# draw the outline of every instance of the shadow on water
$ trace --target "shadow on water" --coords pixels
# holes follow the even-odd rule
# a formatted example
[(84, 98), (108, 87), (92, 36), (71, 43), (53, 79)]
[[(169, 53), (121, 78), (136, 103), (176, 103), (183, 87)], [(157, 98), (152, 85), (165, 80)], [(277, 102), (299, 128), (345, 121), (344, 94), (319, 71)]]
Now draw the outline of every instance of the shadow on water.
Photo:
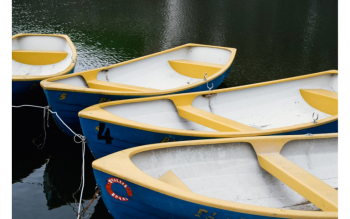
[[(81, 160), (81, 152), (79, 153), (68, 155), (66, 154), (52, 155), (49, 160), (45, 168), (44, 175), (43, 177), (44, 191), (47, 201), (47, 205), (49, 208), (49, 210), (71, 203), (75, 203), (75, 201), (72, 194), (76, 192), (81, 182), (81, 175), (76, 173), (81, 173), (82, 158)], [(85, 159), (85, 184), (83, 196), (83, 199), (91, 199), (94, 193), (96, 184), (93, 174), (92, 170), (91, 165), (93, 159), (92, 156), (87, 156), (91, 153), (87, 153)], [(79, 201), (80, 192), (78, 192), (73, 196)], [(78, 145), (70, 145), (76, 147)]]
[[(13, 145), (12, 150), (12, 183), (22, 183), (22, 179), (26, 178), (30, 180), (30, 175), (40, 168), (44, 167), (42, 183), (40, 187), (45, 195), (47, 209), (52, 210), (66, 205), (71, 206), (72, 213), (77, 212), (76, 202), (79, 201), (80, 191), (77, 191), (81, 184), (82, 156), (82, 145), (74, 142), (72, 138), (62, 133), (58, 128), (54, 122), (51, 115), (49, 119), (49, 127), (45, 127), (46, 135), (45, 144), (44, 140), (45, 137), (43, 119), (43, 109), (28, 107), (21, 108), (12, 108), (12, 141)], [(86, 145), (85, 158), (85, 183), (83, 197), (83, 207), (89, 203), (95, 192), (96, 183), (94, 177), (91, 165), (94, 159)], [(102, 199), (98, 199), (89, 209), (89, 212), (93, 212), (90, 218), (106, 218), (111, 217), (103, 203)], [(41, 106), (45, 106), (45, 101), (35, 103)], [(13, 190), (14, 197), (18, 191)]]
[[(30, 174), (36, 169), (42, 166), (47, 162), (48, 156), (40, 150), (33, 144), (34, 136), (38, 136), (43, 134), (43, 125), (42, 120), (43, 114), (43, 110), (35, 108), (27, 108), (12, 108), (12, 183), (17, 182), (26, 177)], [(45, 98), (44, 101), (39, 101), (33, 102), (41, 107), (47, 105)], [(25, 101), (17, 101), (12, 103), (14, 105), (25, 104)], [(29, 101), (29, 103), (33, 103), (32, 101)]]

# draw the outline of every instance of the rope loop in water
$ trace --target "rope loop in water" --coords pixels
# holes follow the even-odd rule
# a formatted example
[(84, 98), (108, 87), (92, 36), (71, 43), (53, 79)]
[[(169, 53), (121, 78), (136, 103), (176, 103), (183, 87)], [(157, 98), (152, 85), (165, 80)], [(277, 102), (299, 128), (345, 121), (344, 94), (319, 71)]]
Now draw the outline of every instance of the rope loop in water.
[[(86, 212), (88, 207), (90, 206), (92, 202), (90, 202), (88, 206), (81, 211), (80, 211), (85, 181), (85, 151), (85, 145), (87, 141), (85, 136), (76, 133), (66, 124), (62, 120), (57, 113), (52, 111), (49, 106), (41, 107), (43, 106), (27, 105), (21, 105), (19, 106), (11, 106), (14, 108), (29, 107), (40, 108), (44, 110), (43, 113), (43, 118), (44, 124), (43, 122), (44, 132), (44, 141), (43, 143), (38, 145), (34, 143), (35, 141), (38, 137), (33, 140), (33, 142), (40, 150), (44, 147), (46, 139), (46, 131), (45, 126), (49, 127), (49, 115), (50, 113), (55, 114), (55, 115), (61, 122), (64, 126), (74, 134), (74, 138), (73, 139), (75, 143), (82, 143), (82, 168), (81, 181), (80, 185), (78, 189), (74, 194), (73, 192), (73, 198), (75, 199), (74, 195), (81, 189), (81, 191), (78, 209), (78, 219)], [(98, 196), (94, 197), (92, 201), (97, 197)], [(46, 121), (45, 119), (46, 116)]]

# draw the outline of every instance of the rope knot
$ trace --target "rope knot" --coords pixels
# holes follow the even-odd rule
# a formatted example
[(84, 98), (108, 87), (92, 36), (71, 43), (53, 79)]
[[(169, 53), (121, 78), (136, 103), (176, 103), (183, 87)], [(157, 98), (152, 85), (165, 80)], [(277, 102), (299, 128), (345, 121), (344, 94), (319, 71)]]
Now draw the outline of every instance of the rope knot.
[[(74, 142), (77, 143), (86, 143), (87, 142), (86, 137), (80, 134), (75, 134), (74, 137)], [(76, 139), (77, 136), (79, 140), (80, 138), (80, 141)]]

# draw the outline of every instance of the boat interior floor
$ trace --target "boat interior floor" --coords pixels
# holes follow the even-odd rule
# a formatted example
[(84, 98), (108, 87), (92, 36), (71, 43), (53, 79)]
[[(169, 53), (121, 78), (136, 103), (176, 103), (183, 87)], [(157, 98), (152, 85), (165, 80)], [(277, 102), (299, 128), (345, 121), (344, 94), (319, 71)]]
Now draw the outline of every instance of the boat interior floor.
[(42, 65), (31, 65), (22, 63), (12, 60), (12, 71), (13, 75), (49, 75), (53, 74), (58, 73), (65, 70), (71, 63), (72, 61), (72, 55), (68, 54), (66, 58), (59, 62), (54, 64)]
[[(269, 173), (273, 173), (276, 169), (262, 164), (251, 144), (243, 142), (208, 145), (198, 145), (158, 149), (139, 153), (131, 157), (132, 162), (145, 173), (155, 178), (181, 189), (202, 195), (228, 201), (260, 206), (278, 208), (306, 210), (321, 210), (293, 189), (302, 186), (305, 191), (308, 186), (314, 186), (322, 191), (317, 191), (313, 195), (328, 196), (337, 195), (337, 191), (332, 188), (338, 188), (337, 146), (338, 142), (337, 138), (323, 139), (297, 140), (291, 141), (284, 145), (279, 155), (282, 160), (279, 165), (289, 164), (297, 166), (297, 173), (292, 173), (295, 168), (283, 170), (284, 174), (289, 174), (292, 179), (301, 176), (307, 179), (311, 177), (312, 179), (294, 186), (287, 186), (287, 181), (281, 181)], [(328, 189), (329, 194), (324, 195), (322, 192)], [(274, 159), (266, 158), (271, 161)]]
[(112, 70), (100, 72), (97, 76), (97, 80), (106, 81), (112, 82), (122, 84), (128, 85), (148, 88), (161, 90), (165, 90), (172, 89), (188, 85), (199, 81), (204, 80), (204, 76), (205, 72), (203, 72), (203, 77), (199, 79), (200, 78), (195, 78), (184, 75), (177, 72), (171, 68), (167, 61), (163, 61), (166, 62), (162, 65), (159, 65), (158, 68), (147, 70), (147, 66), (142, 69), (143, 74), (139, 74), (140, 69), (133, 69), (126, 73), (125, 74), (123, 70), (118, 72), (118, 68), (115, 69), (115, 73), (113, 68)]
[(160, 99), (149, 101), (128, 103), (103, 107), (103, 109), (115, 115), (134, 121), (150, 125), (168, 128), (202, 131), (239, 132), (245, 132), (281, 128), (290, 126), (310, 123), (314, 122), (314, 119), (321, 120), (338, 114), (338, 95), (330, 85), (337, 80), (337, 76), (323, 75), (313, 78), (308, 78), (263, 86), (217, 93), (207, 96), (186, 94), (182, 96)]
[(318, 115), (318, 120), (332, 116), (312, 107), (304, 101), (300, 95), (294, 96), (273, 101), (273, 105), (269, 102), (250, 101), (252, 102), (245, 101), (244, 107), (240, 107), (240, 101), (223, 103), (219, 105), (215, 105), (215, 101), (206, 100), (206, 106), (202, 103), (199, 105), (192, 104), (192, 106), (186, 107), (177, 107), (170, 99), (156, 100), (149, 102), (140, 102), (104, 107), (103, 109), (113, 114), (133, 121), (161, 127), (187, 130), (206, 131), (246, 131), (263, 130), (289, 126), (313, 122), (313, 114)]

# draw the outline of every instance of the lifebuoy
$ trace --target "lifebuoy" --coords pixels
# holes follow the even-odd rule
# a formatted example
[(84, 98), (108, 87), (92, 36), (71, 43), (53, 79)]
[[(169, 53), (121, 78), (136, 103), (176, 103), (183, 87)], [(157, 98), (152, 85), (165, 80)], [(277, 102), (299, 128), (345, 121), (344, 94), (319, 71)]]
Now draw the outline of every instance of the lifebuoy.
[[(130, 188), (126, 183), (119, 179), (114, 177), (112, 177), (107, 180), (106, 189), (111, 196), (116, 199), (122, 201), (129, 201), (129, 198), (133, 196), (132, 192)], [(125, 188), (126, 192), (127, 192), (128, 198), (115, 194), (112, 189), (112, 185), (113, 183), (117, 183), (121, 185)]]

